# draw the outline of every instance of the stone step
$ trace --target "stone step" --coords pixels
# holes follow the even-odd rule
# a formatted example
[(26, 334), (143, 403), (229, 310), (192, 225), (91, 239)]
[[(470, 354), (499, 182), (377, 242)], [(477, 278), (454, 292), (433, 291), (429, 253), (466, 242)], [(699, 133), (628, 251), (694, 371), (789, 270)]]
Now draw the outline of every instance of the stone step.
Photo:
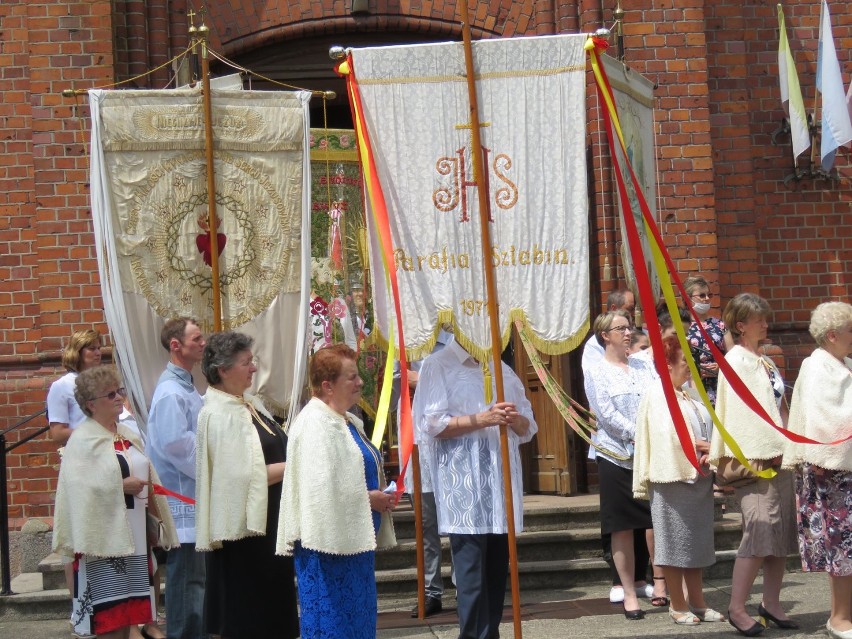
[[(608, 583), (611, 578), (609, 567), (602, 559), (573, 559), (569, 560), (527, 562), (519, 563), (518, 572), (521, 591), (574, 588), (596, 584)], [(385, 597), (391, 598), (407, 595), (411, 597), (413, 602), (416, 595), (416, 569), (403, 569), (377, 572), (377, 587), (380, 598)], [(736, 549), (716, 550), (716, 563), (704, 570), (704, 579), (730, 579), (736, 557)], [(787, 561), (786, 570), (795, 571), (801, 569), (801, 561), (798, 555), (790, 555)], [(442, 566), (442, 574), (446, 592), (453, 591), (449, 566)]]
[[(569, 530), (545, 530), (525, 531), (517, 536), (518, 561), (522, 563), (540, 561), (582, 559), (596, 559), (601, 557), (600, 528), (583, 527)], [(376, 571), (404, 569), (416, 565), (416, 542), (410, 539), (402, 539), (396, 548), (376, 552)], [(721, 550), (735, 548), (739, 543), (741, 532), (741, 517), (737, 515), (727, 515), (715, 523), (715, 547)], [(442, 537), (442, 563), (450, 563), (449, 540)]]
[[(599, 499), (597, 495), (584, 495), (567, 498), (545, 498), (549, 496), (527, 495), (524, 499), (524, 532), (570, 530), (585, 528), (599, 529), (600, 523)], [(398, 540), (415, 539), (414, 511), (406, 498), (399, 505), (393, 514), (394, 529)], [(726, 512), (732, 512), (731, 503), (735, 500), (719, 496), (714, 499), (714, 518), (719, 521)]]
[(42, 575), (44, 584), (43, 589), (47, 590), (66, 589), (67, 585), (65, 577), (65, 567), (66, 563), (60, 555), (56, 553), (51, 553), (38, 563), (38, 570)]

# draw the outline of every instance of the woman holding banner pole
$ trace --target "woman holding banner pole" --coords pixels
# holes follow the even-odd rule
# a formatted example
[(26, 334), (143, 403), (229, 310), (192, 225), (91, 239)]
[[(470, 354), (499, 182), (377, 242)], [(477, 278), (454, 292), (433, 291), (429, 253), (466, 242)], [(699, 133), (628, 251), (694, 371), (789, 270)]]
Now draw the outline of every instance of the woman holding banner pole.
[[(787, 617), (780, 605), (780, 593), (787, 556), (798, 551), (795, 520), (795, 499), (792, 473), (782, 468), (782, 463), (791, 463), (789, 440), (765, 423), (732, 388), (724, 373), (719, 379), (716, 409), (718, 416), (753, 468), (776, 470), (773, 478), (744, 477), (735, 487), (742, 514), (743, 535), (733, 570), (731, 596), (728, 614), (729, 622), (744, 636), (760, 635), (768, 621), (783, 629), (795, 629), (799, 626)], [(775, 364), (762, 353), (760, 344), (767, 336), (770, 307), (764, 298), (751, 293), (742, 293), (733, 298), (724, 309), (723, 320), (737, 343), (724, 358), (776, 425), (785, 427), (786, 411), (782, 409), (784, 382)], [(728, 470), (739, 465), (726, 443), (719, 437), (712, 440), (709, 462), (717, 467), (717, 483), (723, 483)], [(763, 567), (763, 599), (757, 608), (762, 623), (755, 622), (744, 608), (760, 567)]]

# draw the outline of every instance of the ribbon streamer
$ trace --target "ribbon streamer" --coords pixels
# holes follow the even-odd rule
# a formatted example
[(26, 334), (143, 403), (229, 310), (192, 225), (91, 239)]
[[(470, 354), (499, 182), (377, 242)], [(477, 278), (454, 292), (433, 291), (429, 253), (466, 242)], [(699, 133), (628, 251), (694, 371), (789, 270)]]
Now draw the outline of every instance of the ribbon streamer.
[(169, 497), (172, 497), (190, 505), (193, 505), (197, 502), (191, 498), (175, 492), (168, 489), (161, 485), (153, 483), (152, 485), (154, 490), (155, 495), (161, 495)]
[[(363, 109), (351, 54), (336, 69), (337, 73), (345, 77), (356, 134), (357, 146), (365, 179), (371, 212), (380, 244), (384, 274), (392, 294), (400, 345), (405, 345), (396, 269), (390, 267), (390, 256), (394, 254), (387, 208), (365, 122), (362, 116)], [(405, 347), (399, 349), (400, 375), (400, 431), (399, 452), (401, 471), (397, 481), (397, 494), (404, 492), (404, 475), (413, 447), (413, 435), (410, 394), (408, 384), (408, 368)], [(384, 431), (390, 401), (391, 383), (387, 383), (388, 379), (392, 380), (392, 367), (395, 356), (396, 341), (391, 333), (388, 342), (388, 354), (383, 387), (377, 412), (377, 425), (381, 422)]]

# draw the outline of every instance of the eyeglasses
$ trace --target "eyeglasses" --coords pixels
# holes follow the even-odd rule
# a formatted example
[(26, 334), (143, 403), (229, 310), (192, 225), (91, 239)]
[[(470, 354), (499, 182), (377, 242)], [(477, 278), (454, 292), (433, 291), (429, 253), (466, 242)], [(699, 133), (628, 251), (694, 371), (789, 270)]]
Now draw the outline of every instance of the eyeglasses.
[(615, 331), (617, 331), (621, 333), (625, 333), (634, 330), (629, 326), (625, 325), (625, 326), (614, 327), (607, 330), (606, 332)]
[(119, 395), (122, 397), (127, 397), (127, 391), (125, 387), (121, 387), (116, 390), (108, 393), (104, 395), (93, 397), (91, 401), (102, 398), (107, 398), (112, 401)]
[(708, 293), (697, 293), (690, 296), (693, 298), (706, 299), (710, 299), (712, 298), (712, 294)]

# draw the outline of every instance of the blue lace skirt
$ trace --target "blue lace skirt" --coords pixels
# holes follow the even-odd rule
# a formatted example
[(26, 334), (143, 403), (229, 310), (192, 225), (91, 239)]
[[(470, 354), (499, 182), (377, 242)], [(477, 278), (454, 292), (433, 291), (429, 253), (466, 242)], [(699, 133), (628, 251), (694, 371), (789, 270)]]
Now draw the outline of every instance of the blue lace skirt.
[(303, 548), (297, 543), (294, 553), (300, 608), (301, 639), (338, 639), (343, 636), (349, 639), (376, 639), (377, 601), (375, 575), (375, 553), (371, 551), (348, 556), (334, 555)]

